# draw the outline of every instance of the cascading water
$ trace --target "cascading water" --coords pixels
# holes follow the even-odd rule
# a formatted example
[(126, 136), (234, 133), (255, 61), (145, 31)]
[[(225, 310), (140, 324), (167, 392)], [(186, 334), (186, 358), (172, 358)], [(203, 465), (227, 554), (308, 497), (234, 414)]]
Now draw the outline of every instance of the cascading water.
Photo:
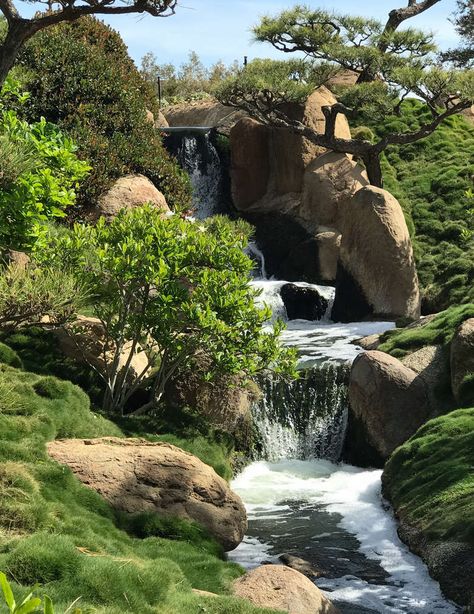
[[(326, 311), (319, 321), (289, 320), (282, 292), (286, 282), (265, 279), (265, 258), (256, 245), (250, 245), (247, 252), (256, 262), (253, 285), (261, 290), (258, 302), (267, 304), (273, 312), (268, 327), (277, 317), (287, 320), (287, 327), (282, 336), (282, 342), (297, 348), (302, 376), (298, 381), (286, 384), (267, 378), (261, 382), (263, 397), (253, 408), (254, 420), (260, 434), (259, 460), (249, 465), (233, 482), (233, 488), (240, 494), (246, 505), (249, 523), (247, 537), (228, 557), (248, 568), (267, 562), (279, 563), (279, 556), (285, 552), (303, 558), (319, 570), (317, 583), (344, 614), (457, 614), (461, 610), (443, 598), (438, 584), (431, 579), (424, 564), (397, 537), (397, 525), (389, 508), (381, 499), (381, 471), (364, 470), (339, 463), (347, 415), (346, 381), (350, 363), (360, 350), (352, 341), (365, 335), (382, 332), (394, 325), (386, 322), (339, 324), (331, 322), (329, 316), (335, 289), (298, 282), (292, 285), (301, 290), (315, 291), (324, 298)], [(173, 148), (168, 140), (167, 146), (180, 160), (183, 167), (189, 172), (193, 186), (196, 217), (202, 218), (225, 210), (220, 199), (221, 178), (217, 154), (208, 134), (190, 134), (188, 129), (171, 129), (176, 131)]]
[(245, 502), (248, 516), (248, 532), (242, 544), (228, 556), (248, 569), (264, 563), (280, 563), (280, 555), (287, 554), (302, 558), (316, 569), (319, 576), (316, 583), (344, 614), (456, 614), (461, 610), (443, 598), (438, 584), (430, 578), (426, 567), (398, 538), (396, 521), (381, 496), (381, 471), (360, 469), (339, 463), (347, 423), (347, 381), (350, 364), (360, 350), (352, 341), (365, 335), (381, 332), (394, 325), (387, 322), (337, 324), (330, 321), (328, 316), (334, 296), (334, 289), (300, 282), (295, 286), (318, 292), (326, 301), (327, 311), (320, 321), (289, 320), (281, 291), (287, 282), (260, 280), (252, 282), (261, 292), (258, 303), (270, 305), (273, 314), (268, 326), (278, 317), (286, 320), (287, 328), (282, 335), (282, 342), (298, 349), (301, 379), (289, 383), (274, 381), (270, 376), (260, 382), (263, 396), (253, 407), (253, 417), (260, 436), (259, 460), (248, 466), (231, 484)]
[(212, 141), (210, 128), (188, 127), (171, 127), (164, 131), (164, 143), (168, 151), (176, 157), (182, 169), (189, 174), (193, 193), (192, 200), (193, 216), (199, 219), (203, 219), (219, 213), (223, 213), (227, 210), (223, 204), (224, 200), (223, 196), (224, 188), (223, 169), (218, 152)]

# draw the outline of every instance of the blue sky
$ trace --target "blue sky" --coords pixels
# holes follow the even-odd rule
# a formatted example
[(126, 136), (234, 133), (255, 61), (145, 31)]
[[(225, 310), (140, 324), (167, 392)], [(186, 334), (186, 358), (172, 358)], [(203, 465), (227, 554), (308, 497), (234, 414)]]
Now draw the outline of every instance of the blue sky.
[[(140, 58), (148, 51), (154, 52), (161, 62), (182, 63), (190, 50), (195, 50), (207, 65), (221, 59), (227, 63), (246, 55), (250, 58), (275, 56), (279, 54), (269, 46), (251, 42), (251, 28), (262, 14), (277, 12), (298, 3), (289, 0), (179, 0), (176, 16), (168, 18), (154, 18), (148, 15), (115, 16), (105, 20), (121, 32), (133, 58), (139, 63)], [(419, 17), (410, 20), (410, 25), (433, 31), (440, 46), (447, 47), (455, 42), (456, 36), (449, 19), (455, 8), (455, 0), (443, 0)], [(407, 4), (405, 0), (365, 0), (358, 2), (351, 0), (305, 0), (309, 6), (385, 19), (390, 9)]]

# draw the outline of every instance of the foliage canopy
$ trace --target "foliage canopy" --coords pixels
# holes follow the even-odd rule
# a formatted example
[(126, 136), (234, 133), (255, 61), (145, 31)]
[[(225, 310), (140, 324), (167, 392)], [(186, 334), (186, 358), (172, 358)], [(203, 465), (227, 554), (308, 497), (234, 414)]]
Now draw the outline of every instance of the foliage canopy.
[[(257, 292), (249, 285), (249, 275), (254, 263), (242, 251), (247, 242), (250, 228), (244, 221), (234, 224), (225, 218), (215, 217), (198, 224), (176, 216), (166, 217), (156, 208), (145, 206), (129, 211), (123, 211), (108, 225), (102, 217), (95, 227), (76, 225), (72, 233), (53, 236), (37, 249), (38, 258), (45, 262), (58, 264), (75, 275), (90, 290), (95, 314), (100, 318), (113, 349), (105, 356), (107, 393), (105, 403), (105, 409), (123, 412), (128, 401), (136, 390), (145, 383), (149, 383), (151, 399), (140, 411), (147, 411), (159, 401), (169, 378), (179, 369), (192, 368), (198, 358), (204, 356), (208, 362), (207, 378), (224, 373), (252, 376), (266, 368), (279, 372), (293, 372), (294, 352), (280, 348), (278, 338), (281, 328), (277, 325), (271, 333), (262, 333), (262, 326), (269, 316), (268, 309), (258, 309), (253, 302)], [(132, 358), (140, 347), (147, 355), (147, 364), (132, 384), (129, 378)], [(120, 359), (125, 350), (125, 367)]]

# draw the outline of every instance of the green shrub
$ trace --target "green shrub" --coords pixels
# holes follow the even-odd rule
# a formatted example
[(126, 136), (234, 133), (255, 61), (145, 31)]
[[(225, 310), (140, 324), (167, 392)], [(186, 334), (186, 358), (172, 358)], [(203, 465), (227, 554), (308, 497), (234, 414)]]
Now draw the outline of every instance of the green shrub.
[[(91, 173), (81, 186), (78, 197), (78, 206), (87, 207), (94, 203), (116, 178), (131, 173), (143, 173), (163, 192), (171, 209), (188, 208), (190, 201), (189, 180), (163, 148), (160, 135), (147, 120), (146, 109), (157, 113), (157, 102), (152, 88), (140, 75), (129, 55), (120, 35), (101, 22), (91, 18), (84, 18), (79, 21), (51, 28), (39, 33), (27, 44), (20, 61), (30, 72), (28, 86), (31, 96), (22, 109), (32, 121), (44, 115), (47, 120), (56, 123), (77, 142), (80, 156), (88, 160), (92, 167)], [(83, 211), (75, 211), (80, 216)]]
[(75, 316), (79, 308), (84, 304), (86, 297), (86, 292), (84, 284), (78, 282), (72, 274), (62, 270), (60, 266), (56, 268), (40, 268), (32, 264), (22, 267), (13, 263), (5, 268), (0, 266), (0, 327), (13, 330), (25, 324), (39, 324), (44, 317), (48, 317), (51, 324), (62, 325)]
[[(66, 137), (55, 125), (47, 122), (42, 118), (33, 123), (21, 120), (15, 112), (0, 108), (0, 248), (24, 249), (29, 247), (41, 232), (48, 219), (64, 217), (66, 208), (74, 204), (76, 196), (75, 190), (79, 182), (87, 175), (90, 166), (79, 160), (75, 154), (76, 148), (71, 139)], [(1, 96), (6, 95), (4, 89)]]

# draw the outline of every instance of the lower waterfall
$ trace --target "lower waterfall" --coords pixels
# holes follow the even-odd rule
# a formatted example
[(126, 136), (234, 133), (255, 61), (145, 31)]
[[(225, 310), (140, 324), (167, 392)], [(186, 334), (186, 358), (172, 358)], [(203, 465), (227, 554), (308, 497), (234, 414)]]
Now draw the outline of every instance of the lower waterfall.
[(268, 460), (321, 458), (337, 461), (341, 455), (347, 423), (347, 386), (349, 367), (347, 363), (327, 363), (301, 371), (300, 379), (291, 382), (275, 381), (272, 377), (262, 378), (260, 382), (262, 398), (255, 403), (252, 409), (253, 419), (259, 435), (259, 444), (258, 457)]

